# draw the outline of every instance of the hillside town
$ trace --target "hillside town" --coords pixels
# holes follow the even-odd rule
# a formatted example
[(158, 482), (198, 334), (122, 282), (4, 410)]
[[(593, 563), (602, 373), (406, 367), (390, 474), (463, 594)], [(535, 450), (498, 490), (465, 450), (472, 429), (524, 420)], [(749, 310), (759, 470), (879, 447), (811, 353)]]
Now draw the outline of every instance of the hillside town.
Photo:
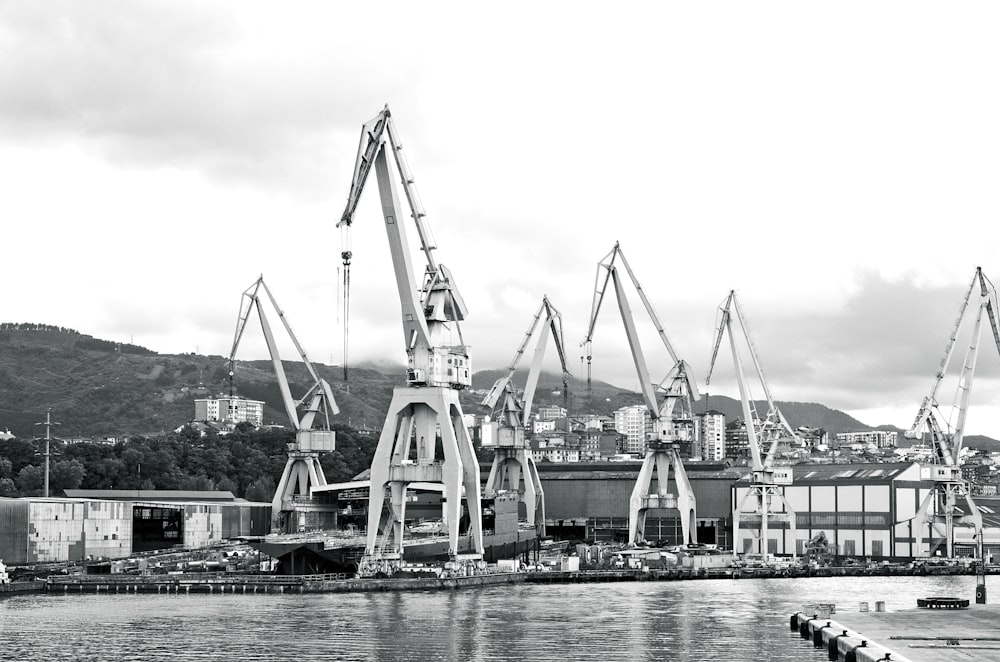
[[(570, 415), (565, 408), (557, 405), (540, 406), (530, 415), (525, 433), (531, 460), (540, 463), (637, 462), (646, 454), (652, 419), (645, 405), (637, 404), (619, 408), (610, 416), (592, 414)], [(776, 465), (821, 464), (931, 462), (933, 450), (928, 444), (902, 445), (899, 431), (882, 429), (839, 432), (832, 435), (822, 428), (802, 426), (795, 430), (797, 438), (784, 441), (777, 450)], [(687, 462), (725, 465), (733, 467), (746, 466), (751, 458), (745, 423), (742, 419), (728, 420), (723, 413), (711, 409), (697, 414), (688, 422), (693, 440), (681, 451)], [(236, 396), (195, 400), (195, 417), (190, 425), (204, 429), (210, 427), (222, 435), (242, 422), (262, 427), (265, 403)], [(965, 446), (961, 451), (961, 471), (976, 496), (996, 496), (1000, 482), (1000, 452), (988, 452)], [(466, 414), (464, 418), (477, 449), (490, 448), (489, 438), (497, 434), (497, 422), (482, 414)], [(360, 432), (378, 437), (378, 428), (360, 428)], [(471, 395), (485, 395), (485, 389), (470, 389)]]

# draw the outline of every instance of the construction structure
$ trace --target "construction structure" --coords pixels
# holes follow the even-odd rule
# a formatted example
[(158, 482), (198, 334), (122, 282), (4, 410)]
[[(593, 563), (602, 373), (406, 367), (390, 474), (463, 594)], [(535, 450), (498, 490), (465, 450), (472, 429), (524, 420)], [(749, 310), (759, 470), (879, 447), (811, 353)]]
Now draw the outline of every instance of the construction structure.
[[(582, 345), (586, 347), (588, 386), (591, 381), (592, 340), (599, 312), (609, 284), (613, 285), (643, 397), (651, 418), (651, 429), (647, 432), (645, 457), (629, 503), (629, 545), (645, 543), (645, 522), (648, 509), (679, 510), (682, 529), (682, 544), (691, 543), (695, 527), (696, 509), (695, 497), (687, 477), (681, 456), (681, 444), (692, 445), (696, 440), (692, 403), (699, 396), (688, 365), (678, 357), (662, 325), (617, 242), (613, 249), (598, 264), (589, 327)], [(623, 265), (642, 301), (672, 362), (672, 367), (664, 379), (656, 385), (651, 380), (631, 310), (616, 264), (617, 259)], [(677, 495), (669, 493), (668, 482), (672, 469)], [(650, 486), (655, 469), (657, 480), (658, 492), (650, 494)], [(657, 402), (657, 392), (663, 393), (662, 402)]]
[[(561, 316), (545, 295), (504, 376), (497, 380), (482, 402), (491, 412), (490, 416), (497, 426), (490, 427), (491, 433), (483, 438), (483, 446), (495, 450), (494, 459), (483, 495), (490, 498), (502, 489), (518, 492), (520, 502), (524, 504), (528, 523), (544, 535), (544, 495), (535, 464), (528, 450), (524, 429), (530, 418), (532, 405), (550, 332), (562, 366), (564, 402), (568, 402), (569, 373), (564, 348)], [(544, 316), (523, 394), (519, 395), (513, 384), (513, 379), (519, 363)]]
[[(751, 457), (751, 478), (749, 488), (735, 503), (733, 518), (734, 552), (757, 552), (765, 557), (770, 554), (769, 529), (771, 522), (784, 522), (791, 530), (791, 538), (795, 539), (796, 513), (784, 495), (784, 487), (792, 484), (793, 474), (791, 466), (775, 466), (776, 450), (781, 442), (791, 441), (801, 445), (796, 433), (789, 424), (773, 399), (769, 388), (745, 318), (741, 310), (735, 291), (731, 290), (720, 308), (708, 373), (704, 382), (706, 386), (710, 383), (723, 335), (727, 335), (729, 339)], [(764, 416), (760, 416), (750, 391), (733, 323), (734, 317), (738, 325), (739, 336), (748, 350), (761, 388), (766, 399), (767, 411)], [(751, 549), (753, 540), (747, 539), (741, 543), (740, 528), (743, 522), (758, 524), (751, 530), (758, 549)], [(780, 511), (772, 507), (777, 501), (784, 507)]]
[[(252, 309), (256, 308), (290, 425), (295, 432), (295, 440), (287, 445), (287, 461), (272, 501), (272, 527), (275, 531), (288, 533), (305, 528), (308, 524), (307, 505), (302, 503), (303, 512), (297, 513), (296, 497), (309, 498), (312, 487), (326, 485), (326, 480), (319, 458), (320, 453), (333, 451), (335, 447), (335, 433), (331, 428), (331, 418), (340, 412), (328, 381), (319, 376), (292, 330), (286, 317), (261, 276), (243, 294), (233, 343), (229, 359), (230, 397), (234, 396), (235, 357)], [(314, 382), (304, 395), (297, 401), (293, 399), (275, 339), (261, 302), (260, 294), (263, 289)], [(300, 417), (297, 410), (304, 405), (304, 410)], [(323, 522), (311, 522), (319, 526)]]
[[(371, 466), (367, 538), (362, 568), (402, 560), (408, 485), (443, 491), (442, 519), (448, 533), (449, 554), (458, 558), (461, 509), (464, 497), (472, 550), (464, 559), (483, 555), (483, 534), (478, 465), (472, 441), (465, 425), (458, 392), (472, 384), (469, 350), (462, 337), (460, 324), (468, 312), (450, 271), (435, 258), (435, 247), (388, 105), (363, 127), (348, 200), (338, 225), (346, 235), (344, 250), (345, 283), (349, 283), (350, 231), (359, 200), (370, 172), (375, 171), (400, 301), (404, 345), (407, 357), (406, 386), (396, 386)], [(422, 279), (414, 272), (402, 210), (388, 162), (393, 157), (426, 263)], [(382, 546), (377, 545), (387, 488), (389, 495), (389, 516), (382, 534)]]
[[(927, 442), (932, 450), (932, 461), (921, 466), (921, 478), (933, 481), (933, 488), (922, 501), (913, 519), (919, 545), (928, 524), (931, 541), (925, 551), (929, 557), (935, 549), (935, 538), (944, 542), (948, 557), (954, 556), (955, 524), (971, 525), (980, 549), (982, 542), (982, 514), (972, 498), (969, 486), (961, 475), (960, 457), (974, 378), (984, 317), (988, 320), (997, 347), (1000, 352), (1000, 328), (997, 323), (997, 299), (995, 289), (978, 266), (961, 305), (959, 314), (950, 336), (930, 393), (923, 399), (913, 424), (905, 436)], [(974, 297), (975, 319), (949, 415), (942, 414), (937, 399), (959, 335)]]

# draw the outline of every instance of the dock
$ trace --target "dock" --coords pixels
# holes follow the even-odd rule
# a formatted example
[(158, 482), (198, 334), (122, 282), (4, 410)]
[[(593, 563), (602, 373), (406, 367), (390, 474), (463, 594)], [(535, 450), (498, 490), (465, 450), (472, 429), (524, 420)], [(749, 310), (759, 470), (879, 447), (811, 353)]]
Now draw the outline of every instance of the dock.
[(312, 575), (218, 575), (203, 573), (190, 573), (177, 575), (80, 575), (65, 577), (50, 577), (45, 587), (46, 592), (68, 594), (91, 593), (150, 593), (185, 594), (196, 593), (269, 594), (447, 590), (459, 588), (514, 584), (524, 582), (524, 573), (498, 573), (467, 576), (399, 578), (388, 579), (358, 578), (342, 574)]
[(893, 611), (859, 611), (838, 612), (817, 618), (803, 612), (793, 615), (790, 624), (793, 630), (798, 628), (803, 640), (803, 647), (808, 645), (828, 651), (831, 659), (866, 661), (889, 660), (900, 662), (1000, 662), (1000, 605), (971, 604), (963, 608), (915, 608)]

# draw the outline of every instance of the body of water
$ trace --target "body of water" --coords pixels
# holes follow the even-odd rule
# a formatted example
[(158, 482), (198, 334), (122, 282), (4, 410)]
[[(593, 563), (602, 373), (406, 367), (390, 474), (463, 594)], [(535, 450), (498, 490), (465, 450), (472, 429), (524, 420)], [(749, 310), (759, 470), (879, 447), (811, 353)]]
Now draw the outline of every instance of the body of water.
[[(284, 595), (37, 594), (0, 599), (0, 660), (222, 660), (471, 660), (478, 661), (529, 660), (715, 661), (720, 660), (826, 660), (826, 656), (788, 630), (789, 616), (807, 603), (834, 602), (839, 611), (857, 611), (860, 602), (884, 601), (888, 611), (915, 608), (917, 597), (952, 596), (974, 600), (975, 576), (867, 577), (713, 580), (561, 585), (524, 585), (426, 592)], [(988, 577), (988, 595), (1000, 597), (1000, 576)]]

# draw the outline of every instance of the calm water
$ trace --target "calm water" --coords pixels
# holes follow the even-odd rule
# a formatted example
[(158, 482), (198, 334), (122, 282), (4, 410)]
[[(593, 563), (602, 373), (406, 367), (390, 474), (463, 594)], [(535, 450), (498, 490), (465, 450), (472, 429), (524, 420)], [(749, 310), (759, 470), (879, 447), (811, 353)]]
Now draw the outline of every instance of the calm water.
[[(917, 598), (938, 595), (974, 598), (975, 577), (890, 577), (679, 581), (590, 585), (510, 586), (442, 592), (297, 595), (37, 595), (0, 599), (0, 660), (416, 660), (622, 660), (650, 662), (712, 660), (826, 660), (788, 628), (788, 618), (806, 602), (834, 602), (839, 611), (857, 611), (859, 602), (885, 601), (887, 610), (915, 608)], [(1000, 598), (1000, 575), (988, 577), (990, 603)]]

